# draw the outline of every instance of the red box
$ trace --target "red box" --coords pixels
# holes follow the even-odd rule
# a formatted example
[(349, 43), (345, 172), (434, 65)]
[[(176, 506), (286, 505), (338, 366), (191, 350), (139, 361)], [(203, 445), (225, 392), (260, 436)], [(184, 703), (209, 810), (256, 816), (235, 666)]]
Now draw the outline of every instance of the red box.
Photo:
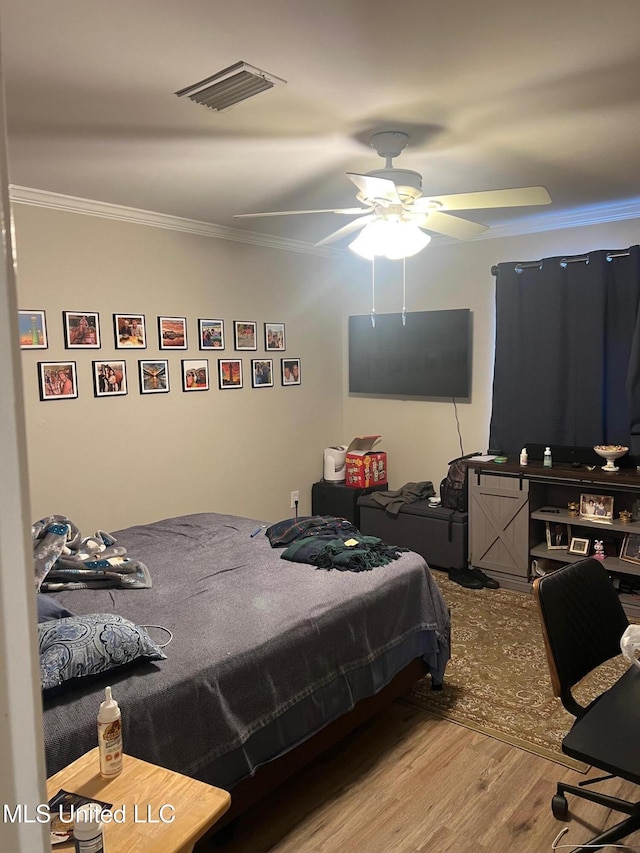
[(354, 488), (368, 488), (375, 485), (382, 485), (387, 484), (387, 453), (382, 451), (373, 451), (374, 445), (380, 440), (381, 435), (356, 437), (347, 448), (346, 459), (346, 486)]

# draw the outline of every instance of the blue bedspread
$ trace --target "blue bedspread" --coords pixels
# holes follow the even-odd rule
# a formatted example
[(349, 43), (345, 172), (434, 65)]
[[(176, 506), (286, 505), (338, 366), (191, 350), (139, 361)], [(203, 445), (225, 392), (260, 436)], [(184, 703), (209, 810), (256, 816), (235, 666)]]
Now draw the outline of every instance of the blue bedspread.
[[(352, 686), (371, 682), (370, 693), (380, 689), (407, 661), (401, 658), (423, 654), (437, 683), (442, 681), (449, 654), (449, 612), (422, 557), (412, 552), (368, 572), (321, 572), (313, 566), (285, 561), (263, 534), (250, 537), (259, 520), (207, 513), (173, 518), (114, 532), (118, 542), (148, 566), (154, 580), (152, 589), (109, 589), (64, 591), (56, 597), (74, 613), (115, 612), (140, 625), (164, 626), (173, 632), (173, 641), (164, 649), (168, 660), (142, 664), (71, 688), (57, 696), (45, 697), (45, 733), (48, 775), (96, 745), (96, 716), (106, 683), (111, 685), (122, 710), (125, 753), (228, 788), (257, 764), (289, 748), (285, 732), (296, 708), (303, 709), (309, 731), (301, 732), (299, 718), (290, 728), (295, 741), (310, 735), (353, 702)], [(149, 628), (149, 633), (162, 642), (166, 635)], [(347, 698), (333, 701), (333, 692)], [(372, 677), (367, 668), (378, 663)], [(242, 761), (228, 759), (241, 753)]]

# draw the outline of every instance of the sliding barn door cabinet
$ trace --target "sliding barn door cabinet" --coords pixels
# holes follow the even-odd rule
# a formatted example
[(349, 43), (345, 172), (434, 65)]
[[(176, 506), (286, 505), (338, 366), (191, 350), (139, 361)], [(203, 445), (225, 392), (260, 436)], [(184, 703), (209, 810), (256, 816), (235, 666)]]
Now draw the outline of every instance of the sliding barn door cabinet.
[[(636, 618), (640, 617), (640, 519), (640, 476), (635, 469), (623, 469), (615, 473), (604, 473), (599, 466), (590, 472), (586, 467), (575, 468), (570, 465), (555, 465), (550, 470), (538, 463), (522, 466), (512, 462), (500, 464), (470, 460), (468, 472), (469, 506), (469, 564), (480, 568), (507, 588), (522, 591), (530, 591), (536, 565), (541, 572), (594, 555), (594, 542), (601, 541), (605, 550), (604, 565), (617, 589), (626, 612)], [(613, 517), (603, 521), (590, 517), (569, 515), (568, 503), (580, 503), (582, 495), (604, 496), (613, 499)], [(569, 547), (574, 539), (580, 540), (584, 553), (569, 553)], [(565, 534), (560, 546), (549, 533), (558, 530), (561, 525)], [(621, 510), (630, 512), (634, 520), (624, 523), (620, 517)]]

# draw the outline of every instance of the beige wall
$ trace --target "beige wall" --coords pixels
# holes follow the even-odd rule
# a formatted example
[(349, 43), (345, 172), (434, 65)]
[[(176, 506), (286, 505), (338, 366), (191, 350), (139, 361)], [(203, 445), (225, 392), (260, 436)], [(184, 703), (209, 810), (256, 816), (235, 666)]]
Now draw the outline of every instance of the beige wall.
[[(491, 409), (494, 333), (494, 309), (495, 281), (490, 268), (500, 262), (534, 260), (544, 257), (577, 254), (591, 250), (625, 248), (640, 241), (640, 220), (628, 220), (611, 224), (567, 229), (527, 236), (484, 240), (441, 246), (431, 245), (418, 255), (406, 261), (406, 298), (408, 311), (468, 308), (473, 312), (473, 381), (471, 401), (457, 403), (457, 410), (465, 453), (487, 450)], [(369, 313), (371, 305), (371, 263), (355, 259), (346, 295), (343, 330), (345, 343), (344, 368), (345, 395), (344, 414), (344, 434), (347, 440), (356, 435), (381, 433), (383, 437), (380, 447), (387, 450), (390, 486), (396, 489), (408, 481), (431, 480), (437, 489), (446, 472), (448, 461), (461, 454), (453, 403), (366, 397), (349, 395), (346, 350), (348, 314)], [(402, 304), (402, 262), (376, 264), (376, 312), (381, 313), (400, 312)], [(544, 346), (544, 317), (540, 317), (540, 347)]]
[[(322, 475), (322, 448), (342, 438), (342, 403), (340, 317), (335, 295), (341, 292), (340, 270), (331, 259), (248, 245), (160, 228), (17, 204), (15, 208), (18, 264), (18, 308), (47, 310), (49, 350), (22, 351), (29, 463), (32, 521), (49, 514), (66, 514), (88, 534), (99, 528), (112, 530), (173, 515), (203, 511), (231, 513), (273, 521), (290, 515), (290, 491), (300, 490), (300, 512), (310, 512), (310, 485)], [(197, 344), (197, 318), (224, 318), (227, 341), (225, 357), (233, 357), (233, 319), (256, 320), (259, 332), (258, 352), (237, 354), (244, 359), (244, 389), (221, 391), (217, 389), (216, 354), (210, 354), (211, 391), (186, 393), (181, 390), (180, 359), (204, 357)], [(264, 355), (262, 323), (266, 321), (286, 323), (286, 355), (302, 359), (302, 385), (282, 388), (279, 383), (279, 353), (275, 353), (275, 388), (251, 389), (250, 357)], [(77, 361), (79, 396), (76, 400), (39, 402), (36, 362), (66, 359)], [(102, 340), (101, 350), (64, 350), (62, 310), (100, 312)], [(115, 357), (127, 360), (129, 390), (127, 397), (94, 398), (91, 360)], [(114, 349), (112, 313), (145, 313), (149, 348), (136, 352)], [(139, 395), (137, 358), (169, 358), (171, 390), (169, 394)], [(187, 316), (189, 347), (185, 353), (158, 350), (156, 316)]]
[[(322, 475), (322, 448), (362, 434), (381, 433), (389, 459), (390, 488), (412, 480), (431, 479), (437, 487), (450, 459), (460, 454), (458, 419), (464, 452), (487, 450), (491, 407), (494, 325), (494, 283), (490, 266), (502, 262), (626, 247), (639, 241), (638, 219), (525, 236), (430, 247), (406, 264), (407, 310), (470, 308), (473, 313), (473, 384), (471, 402), (443, 402), (359, 397), (348, 394), (347, 317), (371, 308), (371, 265), (348, 252), (337, 261), (90, 216), (16, 205), (19, 307), (47, 310), (50, 349), (22, 352), (33, 520), (52, 513), (67, 514), (84, 530), (118, 528), (163, 517), (197, 511), (229, 512), (271, 521), (288, 516), (290, 491), (301, 490), (300, 513), (310, 512), (310, 485)], [(218, 391), (214, 355), (210, 355), (212, 391), (185, 395), (180, 384), (180, 360), (185, 354), (157, 349), (156, 316), (186, 315), (190, 339), (188, 357), (201, 357), (197, 344), (197, 317), (223, 317), (227, 338), (226, 356), (232, 356), (232, 320), (266, 321), (286, 323), (287, 355), (303, 359), (301, 387), (265, 389), (250, 389), (249, 353), (244, 353), (245, 387), (242, 391)], [(112, 313), (145, 313), (149, 346), (142, 356), (169, 358), (172, 391), (167, 395), (139, 395), (136, 354), (113, 348)], [(75, 358), (80, 392), (78, 400), (39, 402), (36, 361)], [(64, 350), (61, 310), (100, 312), (103, 344), (101, 351)], [(127, 397), (94, 399), (90, 363), (97, 356), (127, 359), (130, 391)], [(402, 309), (401, 263), (377, 264), (376, 307), (378, 314)], [(544, 318), (540, 317), (541, 347), (544, 343)]]

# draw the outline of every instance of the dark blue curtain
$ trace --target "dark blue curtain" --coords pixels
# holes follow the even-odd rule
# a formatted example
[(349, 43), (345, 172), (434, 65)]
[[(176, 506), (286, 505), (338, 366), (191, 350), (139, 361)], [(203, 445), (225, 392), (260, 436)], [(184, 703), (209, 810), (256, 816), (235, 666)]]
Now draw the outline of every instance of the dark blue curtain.
[(600, 250), (580, 258), (547, 258), (539, 263), (500, 263), (496, 275), (496, 337), (490, 446), (514, 456), (527, 443), (588, 447), (598, 444), (620, 444), (630, 446), (630, 455), (640, 459), (640, 246), (634, 246), (627, 250)]

